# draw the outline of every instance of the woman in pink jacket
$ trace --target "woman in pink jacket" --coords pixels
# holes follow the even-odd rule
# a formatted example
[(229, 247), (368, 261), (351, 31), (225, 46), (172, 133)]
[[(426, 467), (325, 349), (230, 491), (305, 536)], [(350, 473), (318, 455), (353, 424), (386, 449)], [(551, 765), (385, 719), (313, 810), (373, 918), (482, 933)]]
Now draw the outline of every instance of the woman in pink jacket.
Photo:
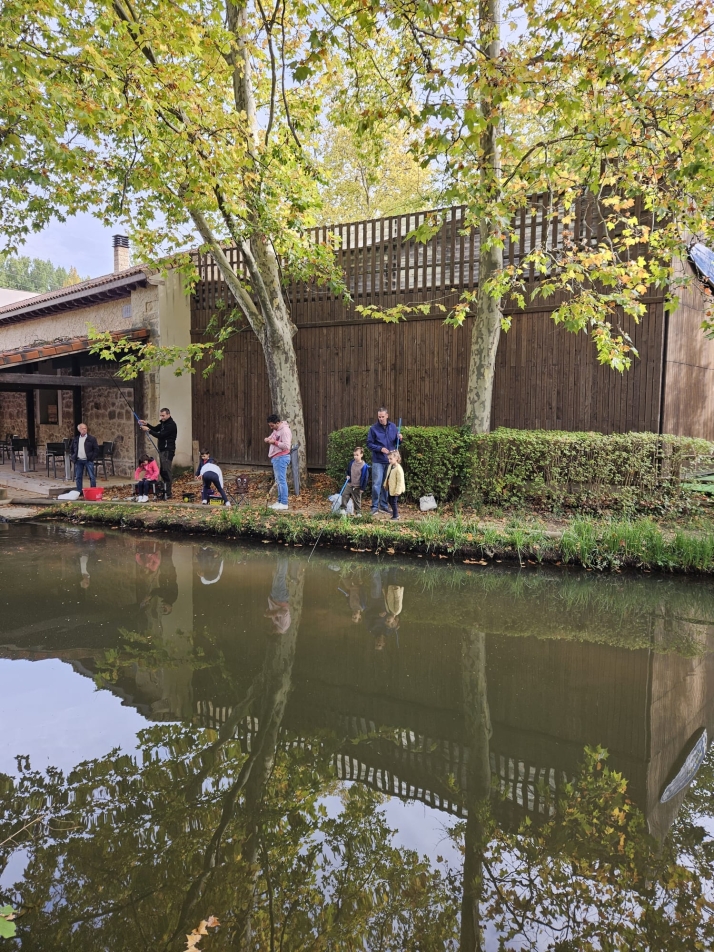
[(139, 464), (135, 471), (134, 479), (136, 483), (136, 496), (138, 502), (148, 502), (148, 492), (154, 491), (155, 485), (159, 478), (159, 469), (157, 464), (152, 457), (145, 456), (139, 460)]
[(265, 442), (269, 444), (269, 458), (273, 468), (274, 475), (278, 490), (278, 501), (269, 508), (277, 510), (288, 510), (288, 487), (286, 475), (290, 459), (292, 436), (288, 423), (280, 420), (278, 414), (272, 414), (266, 419), (271, 430), (271, 435), (265, 438)]

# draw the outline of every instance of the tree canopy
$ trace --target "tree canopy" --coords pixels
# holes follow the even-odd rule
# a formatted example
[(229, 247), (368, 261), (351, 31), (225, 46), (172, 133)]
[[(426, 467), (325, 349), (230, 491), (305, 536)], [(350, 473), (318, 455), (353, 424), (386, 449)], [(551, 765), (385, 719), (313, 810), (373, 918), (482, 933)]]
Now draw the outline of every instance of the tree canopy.
[(73, 265), (69, 270), (62, 267), (53, 265), (52, 261), (24, 256), (0, 256), (0, 287), (42, 293), (73, 285), (89, 278), (82, 279)]
[[(330, 282), (340, 288), (330, 247), (312, 241), (308, 229), (319, 213), (320, 191), (329, 208), (329, 184), (323, 183), (316, 151), (326, 124), (328, 143), (345, 130), (344, 166), (332, 182), (391, 162), (389, 134), (403, 129), (410, 152), (395, 196), (387, 176), (361, 192), (370, 200), (382, 188), (382, 204), (399, 195), (421, 165), (438, 178), (444, 201), (467, 205), (466, 227), (477, 228), (481, 239), (478, 289), (466, 295), (446, 319), (459, 325), (474, 313), (466, 420), (475, 431), (488, 429), (496, 348), (509, 314), (525, 303), (526, 278), (537, 274), (536, 298), (558, 301), (552, 318), (568, 330), (592, 335), (597, 359), (619, 371), (635, 356), (626, 321), (640, 321), (651, 289), (673, 285), (671, 262), (695, 239), (712, 243), (714, 168), (713, 21), (711, 6), (698, 0), (527, 0), (501, 7), (500, 0), (426, 0), (418, 5), (362, 0), (9, 0), (1, 43), (0, 135), (5, 143), (0, 166), (1, 225), (9, 247), (50, 216), (90, 208), (106, 221), (127, 220), (140, 253), (153, 260), (185, 248), (196, 235), (213, 254), (237, 308), (222, 321), (218, 344), (247, 322), (262, 343), (275, 411), (289, 418), (304, 449), (302, 404), (292, 337), (296, 331), (281, 289), (287, 279)], [(532, 220), (539, 204), (547, 226), (513, 265), (503, 260), (505, 243), (518, 241), (513, 217), (523, 208)], [(221, 250), (224, 243), (236, 244), (241, 260), (233, 267)], [(425, 239), (439, 227), (438, 217), (420, 229)]]

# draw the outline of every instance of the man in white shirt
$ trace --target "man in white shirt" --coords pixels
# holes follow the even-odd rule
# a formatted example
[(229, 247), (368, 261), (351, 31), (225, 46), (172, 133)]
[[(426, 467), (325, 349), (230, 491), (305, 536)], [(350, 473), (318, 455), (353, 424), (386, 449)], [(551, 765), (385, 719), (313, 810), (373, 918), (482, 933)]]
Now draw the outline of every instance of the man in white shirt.
[(99, 447), (96, 438), (88, 433), (88, 429), (85, 423), (80, 423), (77, 428), (80, 435), (73, 439), (70, 453), (71, 459), (75, 466), (76, 489), (81, 495), (83, 491), (83, 476), (86, 469), (90, 480), (91, 488), (96, 486), (95, 462), (99, 454)]

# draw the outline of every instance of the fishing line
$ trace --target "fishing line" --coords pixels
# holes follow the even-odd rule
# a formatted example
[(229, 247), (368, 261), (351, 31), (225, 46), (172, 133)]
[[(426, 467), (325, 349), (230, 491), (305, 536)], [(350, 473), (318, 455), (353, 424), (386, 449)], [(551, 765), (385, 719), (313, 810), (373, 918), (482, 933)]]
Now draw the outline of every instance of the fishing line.
[[(137, 422), (137, 425), (141, 426), (140, 419), (126, 397), (125, 396), (115, 378), (112, 376), (111, 378), (117, 388), (119, 394), (124, 401)], [(146, 437), (155, 449), (160, 459), (160, 452), (150, 433), (146, 430)]]
[[(335, 515), (341, 506), (342, 496), (347, 485), (350, 477), (348, 476), (337, 497), (332, 504), (331, 511)], [(307, 562), (311, 561), (312, 556), (324, 530), (325, 526), (323, 525), (318, 535)]]

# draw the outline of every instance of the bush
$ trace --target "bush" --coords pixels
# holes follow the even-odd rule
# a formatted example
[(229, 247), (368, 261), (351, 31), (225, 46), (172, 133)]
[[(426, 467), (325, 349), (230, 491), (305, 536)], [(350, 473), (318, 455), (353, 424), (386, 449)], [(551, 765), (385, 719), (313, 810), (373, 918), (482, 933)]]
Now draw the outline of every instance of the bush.
[[(570, 506), (637, 508), (659, 505), (680, 494), (682, 480), (691, 472), (714, 464), (714, 444), (700, 439), (648, 433), (605, 434), (590, 432), (497, 429), (493, 433), (476, 436), (456, 427), (403, 427), (402, 453), (406, 478), (407, 496), (413, 499), (432, 492), (440, 502), (459, 494), (467, 501), (514, 505), (528, 501), (547, 507)], [(328, 438), (327, 472), (340, 483), (356, 445), (364, 446), (366, 462), (372, 463), (366, 444), (368, 426), (354, 426), (332, 432)]]
[[(400, 448), (406, 479), (406, 495), (413, 500), (432, 492), (439, 501), (447, 499), (463, 482), (468, 483), (473, 463), (473, 437), (461, 429), (453, 427), (402, 427), (404, 439)], [(353, 426), (332, 432), (328, 437), (327, 458), (327, 473), (339, 483), (344, 481), (346, 467), (351, 459), (355, 446), (361, 445), (365, 449), (365, 461), (371, 464), (371, 454), (366, 444), (369, 427)]]
[(485, 502), (514, 502), (526, 499), (537, 500), (545, 504), (575, 504), (588, 497), (602, 500), (628, 502), (636, 505), (652, 499), (661, 500), (680, 493), (682, 478), (688, 473), (714, 461), (714, 444), (699, 439), (649, 433), (604, 434), (593, 432), (542, 431), (522, 431), (503, 428), (474, 438), (474, 463), (469, 493)]

